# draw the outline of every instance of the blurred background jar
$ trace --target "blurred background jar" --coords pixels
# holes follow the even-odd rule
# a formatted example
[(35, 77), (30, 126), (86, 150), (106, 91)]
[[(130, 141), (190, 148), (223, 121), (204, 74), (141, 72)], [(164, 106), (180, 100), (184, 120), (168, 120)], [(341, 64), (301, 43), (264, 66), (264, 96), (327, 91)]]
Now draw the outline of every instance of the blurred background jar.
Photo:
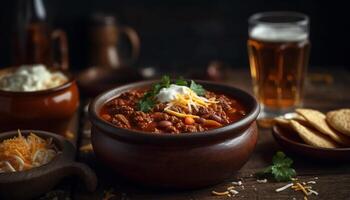
[(16, 5), (16, 15), (14, 31), (12, 61), (12, 65), (16, 66), (26, 64), (43, 64), (50, 67), (60, 67), (63, 69), (67, 69), (69, 64), (68, 55), (68, 44), (66, 35), (64, 31), (57, 29), (54, 30), (49, 22), (49, 19), (47, 10), (43, 0), (17, 0)]
[[(120, 26), (114, 16), (98, 13), (93, 15), (92, 15), (90, 24), (90, 54), (89, 59), (90, 57), (89, 65), (116, 69), (125, 66), (129, 66), (133, 64), (137, 61), (139, 55), (140, 49), (140, 41), (139, 37), (137, 33), (133, 28), (126, 26)], [(127, 48), (122, 48), (121, 37), (124, 33), (130, 44), (129, 53)]]

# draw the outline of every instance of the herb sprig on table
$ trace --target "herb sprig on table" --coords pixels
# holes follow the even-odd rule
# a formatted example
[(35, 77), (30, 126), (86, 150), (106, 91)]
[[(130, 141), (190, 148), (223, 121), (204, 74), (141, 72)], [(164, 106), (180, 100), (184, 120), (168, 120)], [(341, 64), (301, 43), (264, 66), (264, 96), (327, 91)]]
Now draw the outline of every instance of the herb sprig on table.
[(287, 157), (283, 152), (279, 151), (273, 156), (272, 163), (274, 163), (263, 170), (254, 174), (259, 178), (264, 178), (271, 177), (271, 176), (277, 181), (281, 182), (293, 180), (291, 178), (296, 176), (296, 171), (290, 166), (293, 164), (293, 160)]
[(205, 91), (205, 90), (202, 85), (195, 83), (192, 79), (190, 83), (189, 83), (182, 77), (179, 78), (172, 83), (171, 84), (171, 80), (169, 76), (166, 75), (161, 78), (161, 81), (153, 85), (151, 89), (144, 94), (144, 95), (138, 103), (138, 107), (140, 111), (144, 112), (148, 112), (155, 106), (156, 102), (155, 96), (157, 95), (162, 88), (167, 88), (172, 84), (174, 84), (182, 86), (186, 86), (193, 90), (197, 95), (202, 96), (204, 95)]

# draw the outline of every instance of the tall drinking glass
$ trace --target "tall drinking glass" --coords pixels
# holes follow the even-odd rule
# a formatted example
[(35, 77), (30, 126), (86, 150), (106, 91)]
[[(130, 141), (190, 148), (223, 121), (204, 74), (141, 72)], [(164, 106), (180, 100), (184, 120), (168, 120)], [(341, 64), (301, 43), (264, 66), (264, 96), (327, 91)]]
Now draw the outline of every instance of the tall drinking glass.
[(261, 117), (273, 117), (292, 110), (296, 107), (301, 106), (303, 98), (303, 90), (304, 82), (308, 61), (310, 45), (309, 38), (309, 20), (307, 16), (303, 14), (294, 12), (267, 12), (255, 14), (249, 18), (249, 31), (248, 49), (250, 66), (254, 92), (261, 105), (262, 109)]

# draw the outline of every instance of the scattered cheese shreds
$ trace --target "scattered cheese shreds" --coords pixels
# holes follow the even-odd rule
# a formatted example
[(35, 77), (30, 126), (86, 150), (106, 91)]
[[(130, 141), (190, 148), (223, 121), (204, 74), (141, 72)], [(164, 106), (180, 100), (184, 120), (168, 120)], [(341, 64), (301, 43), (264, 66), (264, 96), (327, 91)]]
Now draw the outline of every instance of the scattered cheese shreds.
[(229, 192), (235, 195), (239, 193), (237, 190), (232, 189), (230, 190), (229, 191)]
[(242, 181), (238, 181), (236, 182), (234, 181), (230, 183), (233, 185), (228, 186), (225, 191), (220, 192), (214, 191), (212, 191), (212, 195), (221, 196), (235, 197), (235, 196), (240, 193), (238, 192), (240, 191), (236, 190), (236, 187), (241, 186), (243, 190), (244, 188)]
[(259, 183), (267, 183), (267, 179), (260, 179), (262, 180), (259, 179), (255, 180)]
[(315, 181), (301, 182), (303, 183), (297, 182), (295, 181), (294, 183), (290, 183), (280, 188), (276, 189), (276, 192), (280, 192), (288, 188), (290, 188), (294, 190), (295, 191), (302, 191), (304, 195), (304, 199), (308, 199), (307, 196), (314, 195), (318, 196), (316, 195), (320, 194), (316, 191), (311, 188), (313, 187), (307, 184), (316, 184), (316, 182)]
[(288, 190), (288, 188), (293, 186), (295, 184), (292, 183), (290, 183), (282, 187), (278, 188), (274, 191), (279, 192), (286, 190), (287, 188)]
[(311, 184), (316, 184), (316, 182), (314, 181), (309, 181), (306, 183)]
[(242, 181), (237, 181), (239, 182), (232, 182), (233, 185), (238, 185), (238, 186), (242, 185)]
[(228, 195), (229, 193), (229, 191), (220, 192), (214, 191), (212, 191), (213, 196), (214, 195), (221, 196)]
[(305, 195), (309, 195), (308, 194), (306, 190), (302, 184), (298, 183), (296, 183), (297, 187), (298, 185), (301, 190), (302, 190)]
[(235, 186), (231, 186), (227, 188), (227, 190), (231, 190), (235, 188)]
[(314, 190), (310, 189), (308, 189), (309, 191), (308, 195), (309, 193), (309, 195), (314, 194), (315, 194), (317, 197), (319, 193)]

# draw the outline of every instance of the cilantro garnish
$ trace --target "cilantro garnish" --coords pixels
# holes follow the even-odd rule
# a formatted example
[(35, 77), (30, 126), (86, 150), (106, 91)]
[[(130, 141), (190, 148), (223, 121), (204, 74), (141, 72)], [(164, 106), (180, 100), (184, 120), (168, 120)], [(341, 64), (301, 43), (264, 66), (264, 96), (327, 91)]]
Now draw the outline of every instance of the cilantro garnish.
[(205, 94), (205, 91), (202, 85), (196, 83), (192, 80), (191, 79), (190, 89), (194, 91), (197, 95), (202, 96)]
[[(172, 84), (169, 76), (166, 75), (162, 77), (160, 82), (153, 85), (151, 89), (147, 92), (143, 96), (138, 103), (138, 107), (140, 111), (144, 112), (148, 112), (156, 105), (156, 101), (155, 97), (159, 92), (162, 88), (167, 88)], [(182, 77), (178, 78), (180, 79), (175, 80), (173, 84), (179, 85), (182, 86), (187, 86), (191, 88), (196, 94), (200, 96), (204, 95), (205, 91), (203, 87), (199, 84), (195, 83), (192, 79), (190, 84)]]
[(147, 112), (151, 110), (155, 104), (155, 101), (154, 100), (150, 98), (148, 98), (140, 100), (138, 106), (139, 104), (139, 107), (140, 111), (145, 112)]
[(184, 86), (188, 86), (188, 82), (182, 77), (179, 77), (175, 82), (176, 85)]
[(285, 181), (289, 181), (293, 178), (292, 177), (296, 176), (296, 172), (291, 166), (293, 162), (293, 160), (287, 157), (286, 156), (283, 152), (279, 151), (274, 155), (274, 156), (272, 160), (272, 165), (259, 172), (258, 171), (255, 175), (259, 178), (264, 178), (272, 176), (277, 181), (281, 182)]

